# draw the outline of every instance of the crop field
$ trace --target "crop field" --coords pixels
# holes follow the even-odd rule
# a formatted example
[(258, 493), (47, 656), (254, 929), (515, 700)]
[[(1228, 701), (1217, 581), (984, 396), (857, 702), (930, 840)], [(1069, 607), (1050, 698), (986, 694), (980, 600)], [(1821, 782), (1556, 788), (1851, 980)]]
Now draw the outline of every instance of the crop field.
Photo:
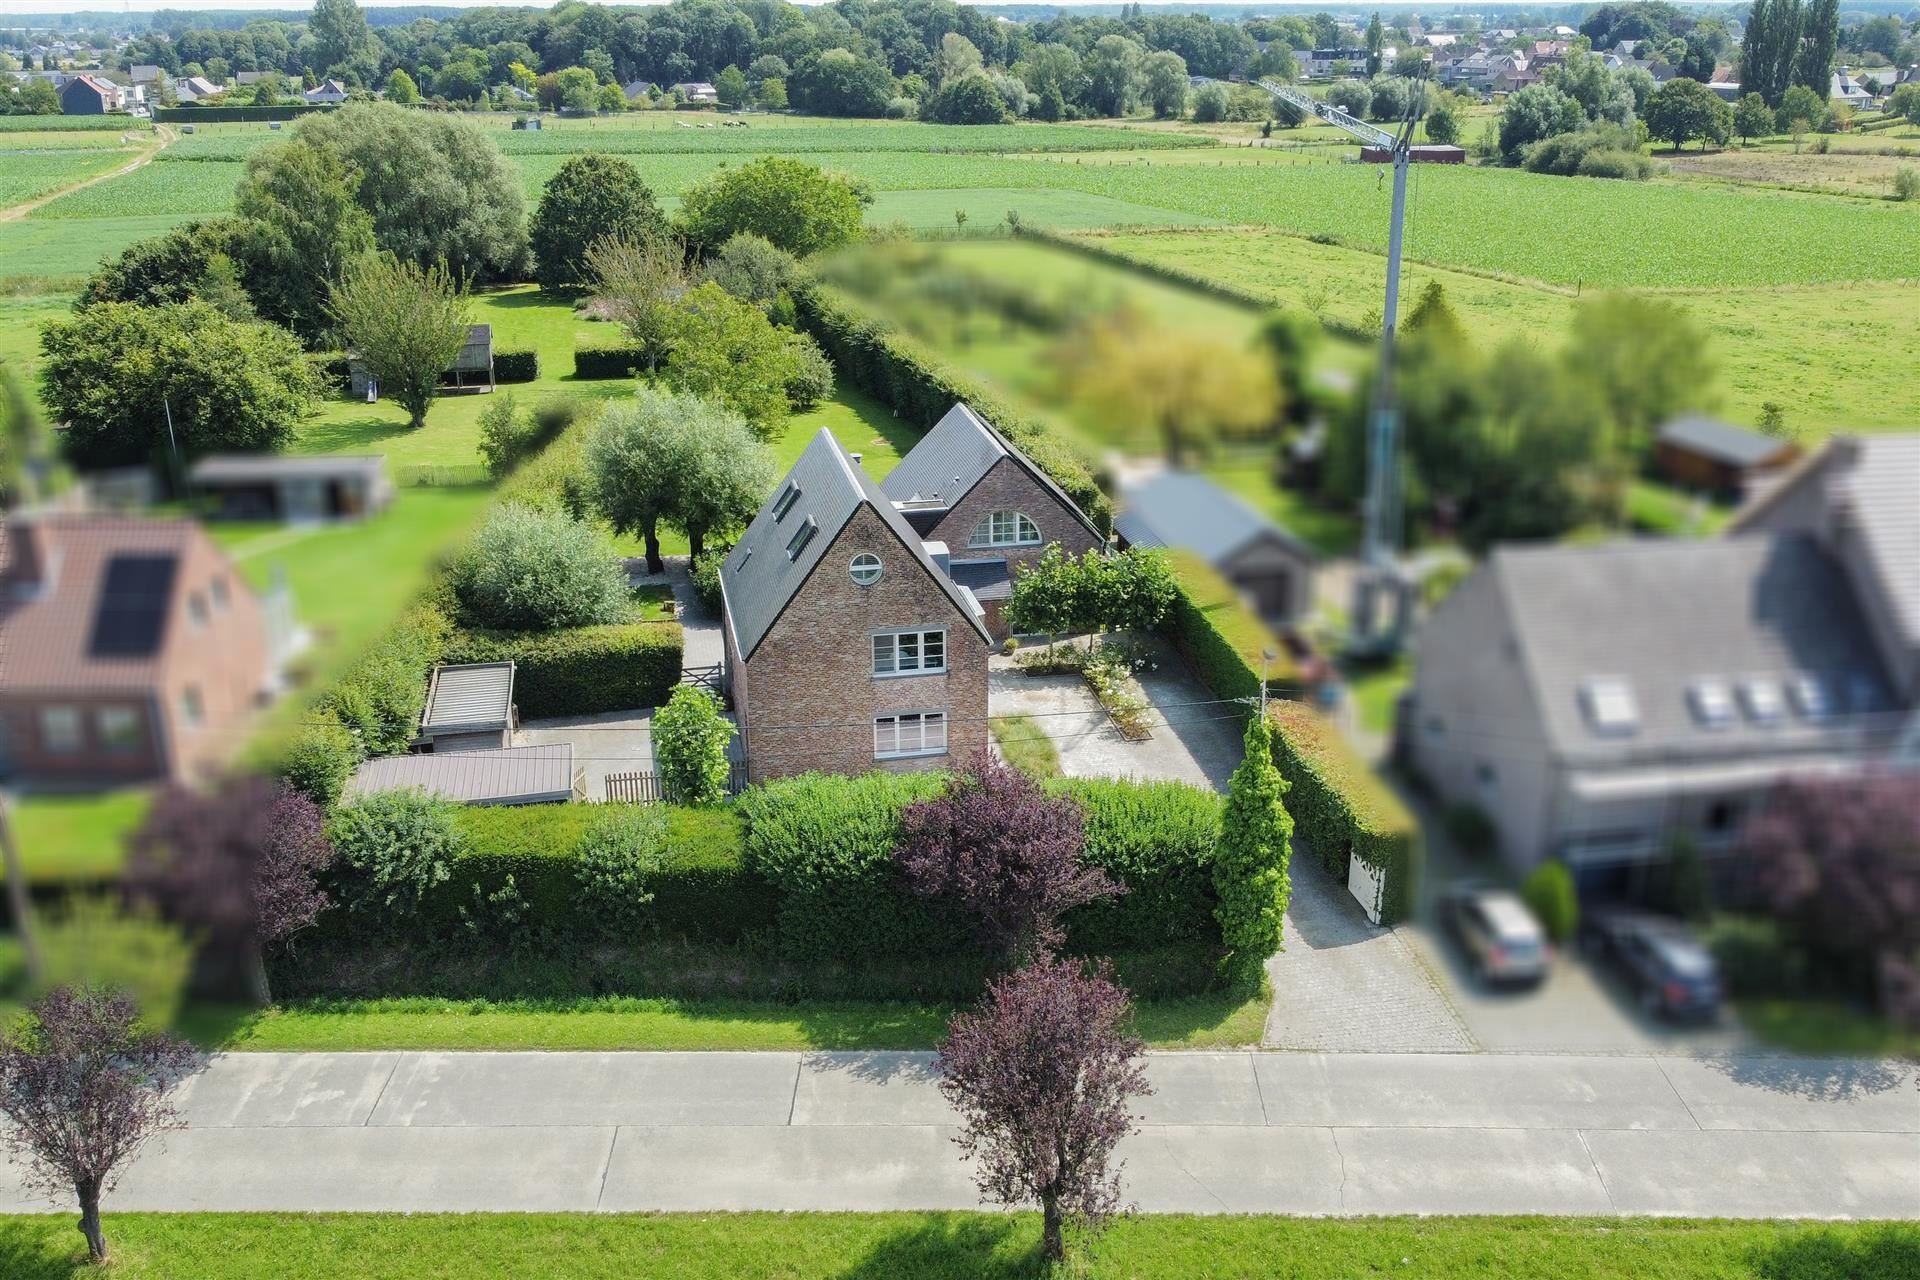
[(35, 282), (71, 289), (92, 272), (101, 259), (142, 238), (158, 235), (187, 220), (189, 215), (144, 215), (114, 218), (70, 219), (23, 218), (0, 222), (0, 288), (16, 290), (24, 283), (37, 289)]
[[(1755, 422), (1765, 401), (1781, 404), (1789, 425), (1818, 436), (1839, 429), (1912, 430), (1912, 324), (1920, 318), (1920, 281), (1852, 285), (1672, 291), (1662, 294), (1686, 306), (1708, 334), (1720, 372), (1720, 411), (1736, 421)], [(1385, 259), (1376, 253), (1316, 243), (1303, 237), (1241, 228), (1228, 232), (1192, 231), (1101, 236), (1099, 242), (1110, 249), (1313, 311), (1329, 320), (1358, 324), (1380, 308)], [(1438, 280), (1478, 342), (1489, 347), (1511, 340), (1551, 344), (1562, 340), (1576, 301), (1573, 291), (1412, 264), (1403, 276), (1403, 308), (1432, 280)], [(1809, 365), (1823, 371), (1817, 379), (1805, 376)]]
[(110, 133), (150, 133), (153, 127), (150, 122), (122, 115), (80, 116), (57, 115), (37, 116), (20, 115), (0, 117), (6, 134), (54, 131), (80, 131)]
[(73, 150), (49, 150), (31, 149), (13, 152), (4, 148), (4, 135), (0, 135), (0, 207), (12, 205), (108, 171), (127, 160), (127, 155), (117, 149), (86, 148)]
[(97, 130), (49, 130), (14, 132), (5, 127), (7, 121), (0, 117), (0, 156), (14, 156), (21, 152), (46, 151), (110, 150), (124, 146), (128, 134)]

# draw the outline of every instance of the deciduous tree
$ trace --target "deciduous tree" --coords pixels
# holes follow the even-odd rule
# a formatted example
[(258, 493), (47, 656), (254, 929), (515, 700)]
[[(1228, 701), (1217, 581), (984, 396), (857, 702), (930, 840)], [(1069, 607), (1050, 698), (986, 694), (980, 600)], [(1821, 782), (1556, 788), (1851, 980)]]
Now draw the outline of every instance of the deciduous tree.
[(343, 345), (363, 362), (382, 390), (409, 411), (411, 428), (421, 428), (444, 371), (451, 368), (467, 340), (471, 311), (464, 283), (438, 263), (425, 268), (381, 252), (364, 256), (348, 266), (334, 290), (328, 310), (342, 337)]
[(1058, 944), (1062, 937), (1060, 919), (1068, 910), (1125, 891), (1100, 870), (1083, 864), (1083, 814), (1071, 799), (1048, 797), (1031, 778), (982, 751), (957, 773), (939, 796), (909, 806), (902, 815), (902, 838), (893, 858), (909, 890), (920, 896), (948, 902), (970, 919), (983, 943), (1012, 962)]
[[(297, 140), (254, 153), (236, 191), (236, 211), (251, 224), (250, 235), (230, 234), (228, 243), (250, 243), (248, 282), (257, 307), (266, 316), (288, 326), (310, 342), (320, 337), (327, 325), (326, 304), (332, 287), (340, 281), (348, 264), (374, 248), (374, 218), (358, 203), (359, 175), (338, 152)], [(222, 234), (208, 223), (207, 237)]]
[(800, 161), (771, 156), (747, 164), (720, 169), (684, 193), (677, 221), (687, 239), (702, 251), (715, 248), (737, 233), (751, 231), (799, 258), (858, 239), (864, 209), (872, 200), (869, 192), (849, 178)]
[(723, 715), (717, 699), (703, 688), (680, 684), (652, 721), (653, 741), (663, 794), (679, 805), (705, 806), (719, 804), (725, 797), (730, 768), (727, 749), (736, 731)]
[(989, 1201), (1012, 1206), (1039, 1202), (1043, 1218), (1042, 1252), (1049, 1261), (1062, 1260), (1068, 1221), (1096, 1229), (1120, 1206), (1119, 1169), (1112, 1158), (1116, 1145), (1136, 1127), (1131, 1102), (1152, 1092), (1143, 1069), (1143, 1044), (1129, 1032), (1130, 1003), (1106, 966), (1088, 974), (1078, 961), (1041, 955), (1021, 969), (994, 980), (976, 1010), (954, 1016), (936, 1062), (942, 1092), (962, 1115), (963, 1129), (956, 1142), (976, 1164), (976, 1182)]
[(1061, 345), (1056, 352), (1065, 392), (1094, 412), (1147, 423), (1159, 432), (1168, 461), (1177, 466), (1204, 452), (1219, 433), (1250, 433), (1279, 422), (1281, 393), (1270, 363), (1252, 352), (1175, 331), (1149, 327), (1128, 312), (1096, 322)]
[(594, 278), (587, 250), (603, 238), (634, 245), (667, 239), (667, 222), (637, 169), (623, 157), (590, 153), (570, 157), (547, 183), (530, 225), (530, 240), (538, 281), (544, 289), (566, 288), (590, 282)]
[(106, 1263), (110, 1252), (100, 1219), (100, 1197), (113, 1186), (119, 1171), (150, 1138), (181, 1125), (166, 1093), (196, 1067), (196, 1053), (184, 1041), (141, 1027), (134, 1002), (121, 993), (61, 986), (35, 1001), (10, 1028), (0, 1032), (0, 1113), (9, 1121), (2, 1138), (11, 1156), (23, 1165), (27, 1185), (53, 1199), (73, 1193), (82, 1212), (78, 1224), (93, 1262)]
[(797, 366), (795, 353), (759, 308), (736, 299), (709, 280), (686, 291), (666, 319), (666, 359), (659, 376), (666, 386), (712, 400), (740, 414), (762, 439), (771, 439), (785, 422), (790, 408), (786, 388)]

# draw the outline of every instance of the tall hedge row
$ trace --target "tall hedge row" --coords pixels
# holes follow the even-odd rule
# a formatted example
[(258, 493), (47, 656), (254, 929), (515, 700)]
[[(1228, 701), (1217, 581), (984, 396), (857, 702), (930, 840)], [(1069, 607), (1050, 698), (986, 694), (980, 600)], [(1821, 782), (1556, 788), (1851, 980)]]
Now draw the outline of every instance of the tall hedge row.
[(932, 352), (859, 309), (851, 299), (837, 290), (815, 283), (794, 292), (798, 325), (818, 341), (842, 377), (886, 404), (897, 415), (921, 431), (929, 429), (957, 402), (966, 402), (1011, 439), (1078, 504), (1101, 529), (1111, 528), (1112, 504), (1096, 482), (1087, 462), (1043, 425), (1029, 420), (981, 386), (941, 362)]
[(1284, 643), (1241, 600), (1238, 592), (1199, 556), (1187, 551), (1173, 551), (1168, 554), (1178, 588), (1168, 624), (1176, 644), (1217, 698), (1255, 698), (1260, 690), (1263, 650), (1275, 653), (1275, 659), (1267, 666), (1269, 691), (1283, 696), (1298, 689), (1301, 677)]
[(1418, 827), (1412, 815), (1327, 719), (1306, 703), (1279, 701), (1268, 705), (1274, 729), (1274, 763), (1291, 786), (1285, 803), (1296, 824), (1296, 831), (1331, 875), (1345, 883), (1349, 858), (1355, 858), (1376, 872), (1385, 871), (1381, 917), (1387, 924), (1406, 918), (1412, 910), (1421, 861)]
[(515, 701), (523, 718), (587, 715), (663, 704), (679, 681), (682, 668), (683, 634), (678, 622), (639, 622), (572, 628), (549, 632), (454, 631), (447, 639), (443, 660), (449, 663), (515, 662)]

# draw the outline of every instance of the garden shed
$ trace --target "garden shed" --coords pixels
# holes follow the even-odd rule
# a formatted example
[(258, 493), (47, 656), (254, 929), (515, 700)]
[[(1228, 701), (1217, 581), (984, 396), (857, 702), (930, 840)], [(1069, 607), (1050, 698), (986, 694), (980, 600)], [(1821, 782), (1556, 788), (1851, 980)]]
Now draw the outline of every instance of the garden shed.
[(384, 791), (418, 789), (448, 800), (473, 805), (517, 805), (570, 802), (580, 796), (571, 743), (454, 752), (449, 754), (411, 754), (370, 759), (360, 766), (344, 788), (343, 797), (349, 800)]
[[(483, 386), (490, 392), (496, 387), (493, 356), (493, 333), (491, 324), (474, 324), (469, 327), (466, 341), (450, 367), (442, 373), (442, 382), (460, 388), (478, 388)], [(357, 399), (366, 397), (373, 381), (364, 363), (357, 358), (351, 358), (348, 365), (350, 394)]]
[(515, 664), (504, 662), (436, 666), (432, 672), (418, 743), (422, 751), (436, 753), (460, 753), (507, 748), (518, 716), (513, 701)]
[(201, 458), (189, 471), (192, 489), (211, 503), (210, 517), (223, 519), (307, 521), (354, 518), (382, 511), (394, 497), (394, 486), (385, 474), (382, 455), (326, 455), (310, 456), (221, 454)]

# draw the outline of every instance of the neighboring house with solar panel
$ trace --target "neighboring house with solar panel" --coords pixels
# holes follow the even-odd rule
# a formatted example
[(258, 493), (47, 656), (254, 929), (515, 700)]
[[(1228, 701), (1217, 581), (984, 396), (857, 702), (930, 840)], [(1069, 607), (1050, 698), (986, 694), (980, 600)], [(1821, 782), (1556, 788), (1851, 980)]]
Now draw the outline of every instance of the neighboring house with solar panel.
[(986, 745), (989, 659), (993, 646), (982, 604), (960, 579), (947, 545), (928, 538), (825, 428), (817, 434), (724, 559), (720, 572), (727, 686), (751, 781), (816, 770), (853, 774), (879, 769), (937, 768)]
[(951, 577), (968, 587), (984, 607), (988, 632), (1003, 641), (1009, 633), (1001, 615), (1020, 567), (1037, 561), (1049, 545), (1057, 544), (1072, 557), (1106, 545), (1105, 536), (1052, 479), (966, 404), (956, 404), (901, 460), (879, 485), (922, 539), (949, 547)]
[(224, 763), (274, 680), (269, 611), (214, 542), (191, 520), (144, 520), (112, 514), (15, 514), (9, 517), (0, 563), (0, 775), (22, 782), (86, 786), (197, 776)]
[(1646, 539), (1596, 546), (1500, 547), (1432, 613), (1419, 638), (1416, 676), (1401, 724), (1401, 750), (1447, 806), (1475, 806), (1491, 818), (1508, 861), (1522, 871), (1547, 858), (1565, 859), (1589, 892), (1630, 889), (1640, 867), (1663, 856), (1673, 835), (1686, 834), (1710, 855), (1730, 849), (1741, 825), (1782, 780), (1920, 762), (1920, 490), (1920, 436), (1835, 441), (1805, 461), (1732, 523), (1729, 536), (1700, 543)]

